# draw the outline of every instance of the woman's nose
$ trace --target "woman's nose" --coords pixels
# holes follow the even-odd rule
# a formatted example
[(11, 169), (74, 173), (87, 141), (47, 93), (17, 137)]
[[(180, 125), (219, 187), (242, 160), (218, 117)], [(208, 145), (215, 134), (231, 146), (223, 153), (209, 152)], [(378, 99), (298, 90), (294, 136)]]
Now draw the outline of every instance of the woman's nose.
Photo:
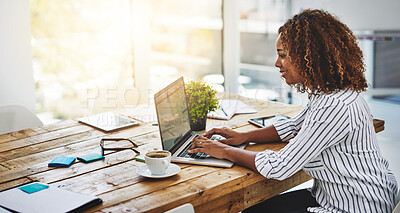
[(275, 63), (275, 67), (279, 67), (277, 68), (281, 67), (281, 63), (279, 59), (279, 58), (278, 56)]

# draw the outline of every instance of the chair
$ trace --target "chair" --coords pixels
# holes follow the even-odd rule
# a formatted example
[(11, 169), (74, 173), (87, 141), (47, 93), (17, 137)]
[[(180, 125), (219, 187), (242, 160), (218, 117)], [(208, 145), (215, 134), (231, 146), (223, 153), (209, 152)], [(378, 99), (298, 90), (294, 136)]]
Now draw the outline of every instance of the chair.
[[(400, 200), (395, 207), (392, 213), (400, 213)], [(400, 198), (400, 191), (399, 189), (398, 197)]]
[(166, 213), (195, 213), (194, 208), (191, 203), (188, 203), (184, 204), (175, 208), (165, 212)]
[(398, 203), (397, 204), (395, 208), (392, 213), (400, 213), (400, 202)]
[(30, 111), (24, 107), (19, 105), (7, 105), (3, 106), (0, 106), (0, 134), (4, 134), (7, 133), (21, 130), (26, 129), (38, 127), (43, 125), (42, 121), (34, 114)]

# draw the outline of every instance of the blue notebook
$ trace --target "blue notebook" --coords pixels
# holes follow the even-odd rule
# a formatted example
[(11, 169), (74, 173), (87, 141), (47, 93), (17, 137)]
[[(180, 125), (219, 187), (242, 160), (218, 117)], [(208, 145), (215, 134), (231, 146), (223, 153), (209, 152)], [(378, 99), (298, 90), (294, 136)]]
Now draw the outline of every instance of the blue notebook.
[(90, 154), (83, 156), (77, 157), (77, 159), (85, 163), (95, 162), (94, 161), (105, 159), (103, 158), (105, 157), (101, 155), (96, 153), (92, 153), (94, 154)]
[(53, 167), (68, 167), (77, 159), (74, 157), (68, 157), (62, 156), (64, 157), (57, 157), (52, 160), (48, 165), (48, 166)]
[(22, 186), (18, 188), (25, 192), (29, 194), (30, 194), (46, 189), (50, 187), (47, 185), (46, 185), (39, 183), (31, 183), (33, 184), (29, 184), (24, 186)]

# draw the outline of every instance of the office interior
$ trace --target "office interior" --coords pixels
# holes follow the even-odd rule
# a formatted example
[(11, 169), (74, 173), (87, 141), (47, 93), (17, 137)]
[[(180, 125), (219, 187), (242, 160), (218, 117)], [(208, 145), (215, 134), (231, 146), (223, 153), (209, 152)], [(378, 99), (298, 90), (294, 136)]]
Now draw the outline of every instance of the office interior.
[[(306, 8), (324, 9), (335, 15), (353, 30), (363, 51), (367, 70), (365, 74), (370, 87), (363, 95), (368, 102), (374, 116), (385, 121), (385, 130), (377, 134), (380, 147), (397, 179), (400, 179), (400, 142), (396, 133), (399, 128), (400, 114), (400, 7), (399, 0), (355, 0), (351, 1), (337, 0), (163, 0), (142, 1), (138, 0), (84, 0), (80, 1), (20, 0), (0, 0), (0, 106), (14, 104), (20, 105), (37, 115), (45, 125), (60, 121), (136, 105), (151, 103), (153, 94), (180, 76), (196, 79), (203, 78), (218, 91), (237, 94), (251, 98), (303, 105), (307, 103), (307, 94), (299, 94), (283, 82), (274, 64), (276, 58), (275, 43), (278, 27), (293, 15)], [(5, 120), (0, 121), (5, 125), (11, 121)]]

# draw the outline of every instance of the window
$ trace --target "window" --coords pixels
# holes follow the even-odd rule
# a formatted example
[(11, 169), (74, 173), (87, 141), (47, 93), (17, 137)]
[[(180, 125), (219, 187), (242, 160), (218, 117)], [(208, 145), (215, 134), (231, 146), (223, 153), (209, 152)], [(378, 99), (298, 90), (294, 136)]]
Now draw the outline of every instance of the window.
[(280, 75), (275, 67), (276, 53), (275, 43), (277, 35), (278, 28), (285, 22), (289, 15), (290, 1), (286, 0), (255, 0), (251, 1), (245, 0), (239, 0), (240, 20), (239, 24), (240, 36), (240, 46), (241, 50), (240, 65), (240, 69), (241, 73), (239, 79), (241, 87), (241, 95), (261, 99), (265, 99), (283, 101), (287, 101), (287, 95), (289, 87), (280, 79)]
[(77, 118), (89, 114), (110, 110), (127, 105), (139, 103), (139, 97), (144, 94), (150, 96), (164, 86), (181, 76), (195, 78), (204, 77), (211, 74), (222, 74), (222, 34), (222, 1), (208, 0), (187, 1), (183, 0), (153, 0), (149, 1), (131, 0), (82, 0), (78, 1), (60, 0), (55, 1), (39, 0), (30, 0), (33, 61), (33, 68), (36, 87), (37, 107), (38, 112), (48, 112), (50, 118), (63, 119)]
[(197, 79), (212, 74), (222, 74), (222, 10), (222, 1), (208, 0), (197, 0), (193, 1), (181, 0), (151, 0), (151, 7), (152, 11), (150, 20), (151, 28), (150, 35), (151, 41), (151, 49), (150, 56), (151, 60), (150, 71), (152, 89), (159, 89), (181, 76)]
[(93, 108), (87, 100), (98, 98), (102, 89), (116, 89), (117, 85), (127, 87), (132, 86), (132, 68), (131, 63), (132, 51), (130, 2), (125, 0), (84, 0), (78, 1), (60, 0), (56, 1), (38, 0), (30, 0), (31, 16), (32, 43), (33, 59), (33, 68), (36, 86), (37, 112), (51, 112), (50, 116), (59, 119), (76, 118), (92, 112)]

